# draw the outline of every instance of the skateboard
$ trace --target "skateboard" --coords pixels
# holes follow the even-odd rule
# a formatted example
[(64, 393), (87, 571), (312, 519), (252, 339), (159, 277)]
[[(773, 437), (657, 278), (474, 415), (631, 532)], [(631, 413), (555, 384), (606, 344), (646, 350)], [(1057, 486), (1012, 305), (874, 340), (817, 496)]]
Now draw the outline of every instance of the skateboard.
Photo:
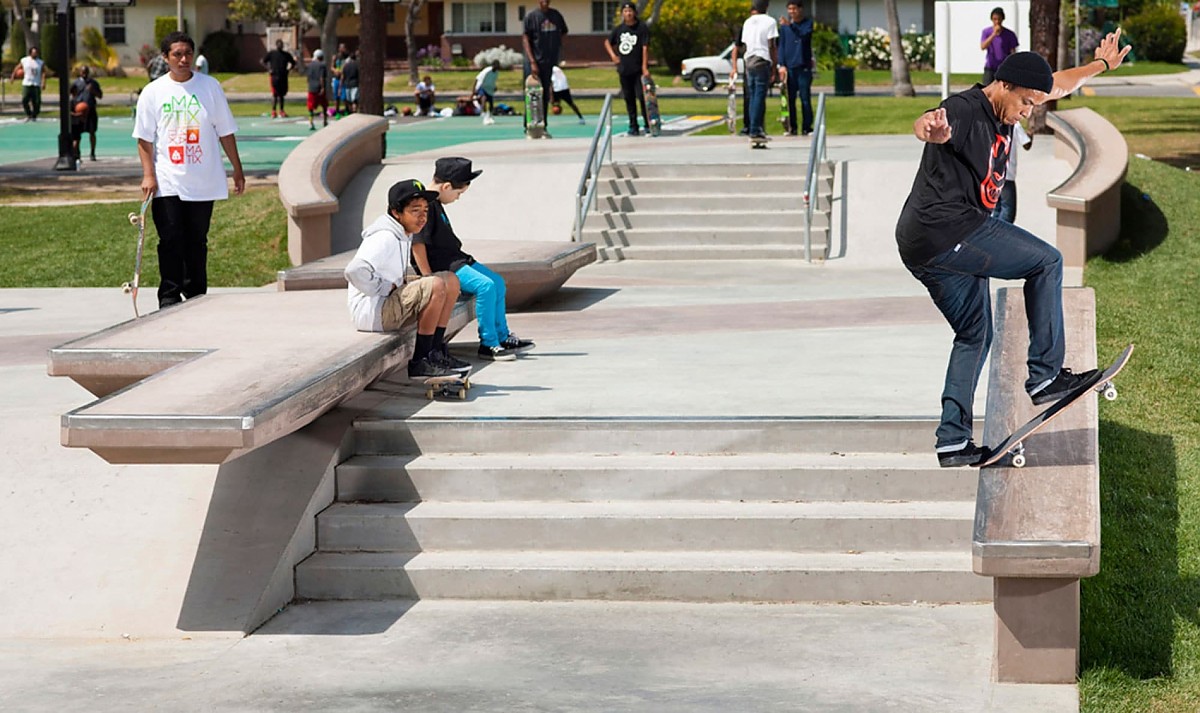
[(1053, 403), (990, 450), (990, 456), (980, 463), (979, 467), (987, 467), (997, 463), (1010, 454), (1012, 466), (1018, 468), (1024, 467), (1026, 463), (1024, 442), (1057, 416), (1085, 397), (1093, 390), (1103, 395), (1106, 400), (1113, 401), (1118, 397), (1118, 393), (1112, 381), (1126, 365), (1135, 347), (1131, 343), (1112, 364), (1069, 393), (1061, 399)]
[(765, 136), (761, 137), (751, 137), (749, 140), (752, 149), (768, 149), (767, 144), (772, 140), (768, 137)]
[(543, 100), (542, 87), (536, 74), (531, 74), (525, 79), (524, 87), (526, 133), (527, 137), (533, 139), (541, 139), (545, 134), (545, 122), (542, 104)]
[(467, 371), (450, 375), (427, 377), (423, 378), (423, 383), (427, 400), (433, 400), (437, 396), (451, 397), (455, 396), (460, 400), (465, 400), (471, 384)]
[(645, 106), (647, 116), (645, 117), (648, 130), (652, 136), (661, 136), (662, 125), (657, 96), (657, 90), (656, 85), (652, 78), (643, 76), (641, 80), (644, 94)]
[(736, 94), (737, 96), (736, 78), (731, 77), (727, 88), (728, 96), (727, 103), (726, 124), (730, 134), (736, 133), (737, 109)]
[(780, 105), (779, 120), (785, 131), (793, 131), (793, 120), (789, 108), (787, 98), (787, 91), (786, 86), (781, 87), (780, 98)]
[(137, 301), (145, 239), (145, 215), (153, 196), (144, 199), (138, 213), (130, 212), (127, 216), (128, 222), (138, 228), (138, 237), (136, 247), (134, 274), (131, 282), (127, 282), (122, 285), (123, 292), (131, 295), (135, 315), (135, 319), (140, 317)]

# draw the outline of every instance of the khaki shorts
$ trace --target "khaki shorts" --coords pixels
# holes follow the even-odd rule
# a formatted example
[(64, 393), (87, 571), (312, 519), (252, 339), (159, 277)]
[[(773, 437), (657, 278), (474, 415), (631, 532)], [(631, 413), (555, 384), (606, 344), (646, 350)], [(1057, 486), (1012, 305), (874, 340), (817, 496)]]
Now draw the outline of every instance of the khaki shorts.
[(436, 273), (432, 276), (426, 276), (404, 284), (402, 288), (393, 291), (385, 300), (382, 306), (382, 326), (385, 331), (397, 331), (410, 321), (416, 321), (420, 312), (430, 303), (436, 281), (449, 273)]

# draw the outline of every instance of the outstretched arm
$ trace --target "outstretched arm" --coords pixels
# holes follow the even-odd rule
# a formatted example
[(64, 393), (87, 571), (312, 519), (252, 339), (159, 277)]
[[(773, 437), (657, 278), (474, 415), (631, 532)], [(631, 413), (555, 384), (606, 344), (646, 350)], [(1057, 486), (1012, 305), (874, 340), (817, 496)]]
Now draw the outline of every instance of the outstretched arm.
[(1096, 49), (1094, 61), (1081, 66), (1055, 72), (1053, 76), (1054, 84), (1050, 93), (1046, 94), (1041, 103), (1058, 99), (1071, 94), (1082, 86), (1092, 77), (1120, 66), (1126, 56), (1132, 50), (1132, 45), (1128, 45), (1123, 49), (1119, 49), (1119, 40), (1122, 32), (1119, 27), (1116, 31), (1107, 35)]
[(945, 108), (938, 108), (921, 115), (914, 124), (914, 135), (919, 139), (927, 143), (940, 144), (946, 143), (951, 139), (952, 133), (951, 127), (948, 121)]

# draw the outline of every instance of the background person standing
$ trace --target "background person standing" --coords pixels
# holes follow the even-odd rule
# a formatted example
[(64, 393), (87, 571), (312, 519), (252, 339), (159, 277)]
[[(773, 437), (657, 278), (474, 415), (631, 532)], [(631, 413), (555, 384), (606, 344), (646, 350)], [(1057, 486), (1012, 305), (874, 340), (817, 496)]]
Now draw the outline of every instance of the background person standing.
[[(568, 28), (564, 18), (558, 11), (550, 8), (550, 0), (538, 0), (538, 8), (528, 12), (525, 17), (522, 40), (525, 54), (524, 80), (536, 71), (542, 90), (541, 117), (543, 125), (549, 127), (546, 118), (552, 97), (552, 69), (560, 62), (563, 38), (568, 34)], [(545, 138), (551, 138), (547, 130)]]
[(319, 110), (323, 121), (323, 126), (328, 126), (328, 96), (327, 91), (329, 76), (327, 67), (324, 62), (324, 52), (318, 48), (313, 55), (313, 61), (309, 63), (305, 70), (307, 82), (307, 100), (306, 105), (309, 115), (310, 131), (315, 130), (314, 113)]
[(30, 48), (28, 55), (20, 59), (11, 76), (13, 81), (21, 78), (22, 84), (22, 107), (26, 115), (26, 121), (36, 121), (41, 109), (41, 93), (45, 88), (46, 80), (44, 70), (44, 63), (39, 57), (39, 50), (36, 46)]
[(245, 179), (236, 144), (237, 125), (219, 83), (214, 78), (191, 71), (195, 42), (183, 32), (172, 32), (165, 37), (160, 48), (170, 71), (150, 84), (139, 95), (134, 130), (143, 175), (140, 187), (144, 198), (153, 197), (151, 212), (159, 240), (157, 250), (160, 271), (159, 308), (164, 308), (207, 293), (207, 237), (214, 201), (228, 199), (228, 183), (221, 157), (222, 147), (233, 168), (234, 193), (244, 193)]
[(812, 47), (813, 21), (804, 16), (802, 0), (788, 0), (786, 20), (780, 28), (779, 69), (786, 87), (788, 111), (790, 120), (785, 133), (795, 136), (798, 130), (796, 119), (796, 100), (799, 95), (802, 110), (802, 118), (799, 131), (805, 136), (813, 131), (813, 111), (811, 99), (811, 89), (814, 65)]
[[(766, 14), (769, 6), (768, 0), (753, 0), (750, 17), (744, 22), (741, 33), (741, 44), (745, 46), (745, 89), (748, 106), (748, 135), (752, 138), (765, 138), (766, 93), (769, 87), (775, 81), (778, 62), (776, 44), (779, 35), (777, 23)], [(731, 59), (732, 64), (731, 81), (736, 77), (737, 62), (739, 55), (739, 46), (735, 44)]]
[(269, 52), (262, 60), (262, 64), (267, 67), (269, 73), (272, 96), (272, 118), (287, 116), (284, 107), (284, 100), (288, 90), (288, 74), (296, 65), (296, 60), (290, 53), (284, 50), (284, 42), (277, 39), (275, 49)]
[(1001, 25), (1005, 19), (1004, 9), (997, 7), (992, 10), (990, 17), (993, 23), (982, 31), (980, 47), (985, 51), (985, 65), (982, 83), (985, 87), (994, 80), (995, 72), (1005, 58), (1014, 53), (1019, 45), (1018, 39), (1015, 33)]
[[(626, 1), (621, 6), (621, 23), (614, 27), (605, 43), (605, 48), (617, 69), (621, 90), (629, 119), (629, 136), (639, 136), (638, 116), (646, 117), (645, 99), (641, 79), (650, 76), (648, 68), (648, 48), (649, 32), (645, 25), (637, 18), (635, 3)], [(651, 129), (647, 123), (646, 130)]]
[[(96, 161), (96, 133), (98, 125), (97, 100), (104, 96), (99, 84), (91, 75), (90, 68), (83, 64), (79, 69), (79, 77), (69, 86), (70, 104), (73, 108), (72, 125), (72, 132), (74, 155), (76, 159), (81, 158), (81, 139), (83, 133), (88, 133), (90, 140), (90, 161)], [(73, 110), (81, 104), (86, 104), (87, 110), (79, 115)]]

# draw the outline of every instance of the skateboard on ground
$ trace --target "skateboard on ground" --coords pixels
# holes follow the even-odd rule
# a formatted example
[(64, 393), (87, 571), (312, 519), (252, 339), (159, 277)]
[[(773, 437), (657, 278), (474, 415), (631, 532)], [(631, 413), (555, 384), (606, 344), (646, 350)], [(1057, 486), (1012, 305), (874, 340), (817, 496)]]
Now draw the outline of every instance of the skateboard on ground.
[(659, 110), (656, 85), (652, 78), (643, 76), (641, 80), (643, 89), (646, 113), (647, 113), (646, 120), (647, 128), (651, 135), (656, 137), (661, 135), (662, 123)]
[(130, 224), (136, 226), (138, 231), (138, 237), (136, 247), (134, 273), (132, 281), (123, 284), (122, 288), (125, 293), (131, 294), (135, 319), (140, 317), (137, 301), (145, 239), (145, 220), (146, 212), (152, 200), (152, 196), (144, 199), (137, 213), (131, 212), (126, 216)]
[(1118, 393), (1112, 381), (1126, 365), (1135, 347), (1131, 343), (1112, 364), (1048, 407), (995, 446), (989, 449), (990, 456), (979, 464), (980, 468), (994, 465), (1010, 454), (1012, 467), (1021, 468), (1026, 464), (1024, 441), (1036, 433), (1057, 416), (1088, 395), (1093, 390), (1103, 395), (1105, 399), (1111, 401), (1117, 399)]
[(435, 396), (456, 397), (460, 400), (465, 400), (471, 385), (468, 372), (461, 372), (456, 374), (430, 377), (420, 377), (424, 386), (427, 400), (433, 400)]
[(767, 145), (771, 139), (765, 135), (761, 137), (750, 137), (749, 141), (752, 149), (768, 149)]
[(536, 74), (531, 73), (525, 80), (524, 87), (526, 134), (528, 138), (535, 139), (543, 138), (545, 134), (545, 121), (542, 103), (543, 99), (542, 87)]
[(727, 103), (726, 123), (729, 133), (736, 133), (737, 129), (736, 125), (737, 117), (736, 94), (737, 96), (736, 78), (731, 77), (727, 87), (728, 96)]

